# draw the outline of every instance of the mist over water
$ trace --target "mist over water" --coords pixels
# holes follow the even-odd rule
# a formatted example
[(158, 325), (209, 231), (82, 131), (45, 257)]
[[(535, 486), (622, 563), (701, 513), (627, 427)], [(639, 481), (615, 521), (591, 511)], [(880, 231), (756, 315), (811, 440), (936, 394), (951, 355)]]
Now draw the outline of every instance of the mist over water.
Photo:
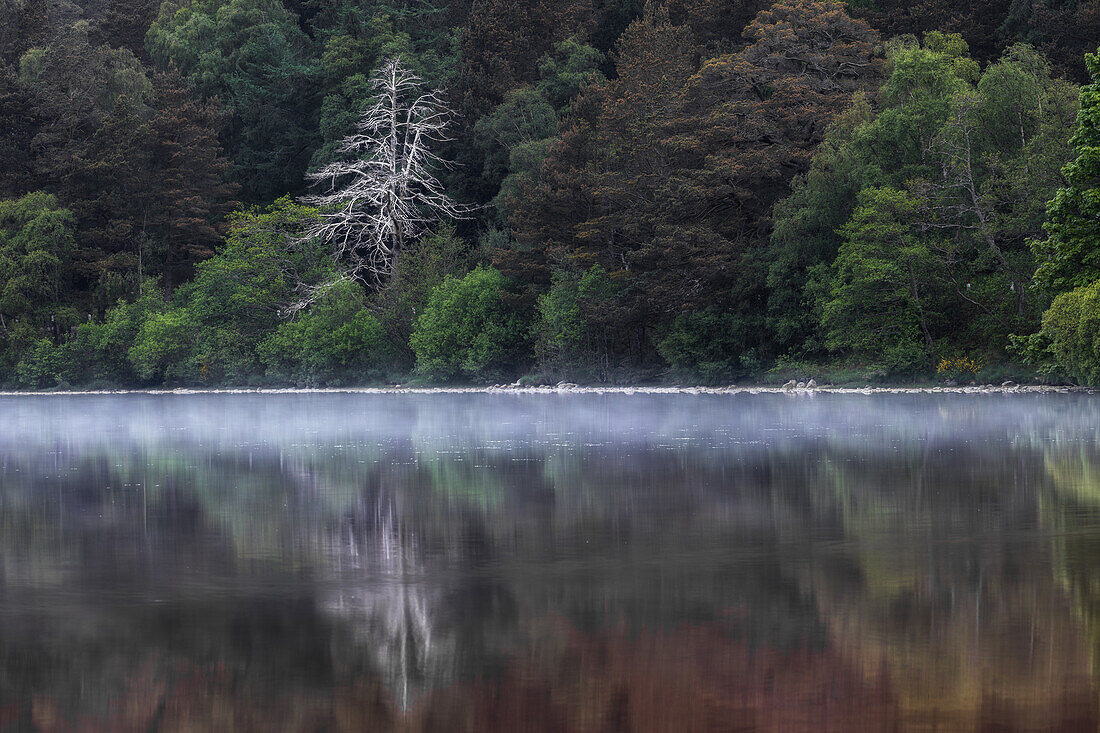
[(1100, 400), (1080, 394), (899, 395), (349, 394), (0, 396), (0, 729), (489, 730), (1096, 730), (1100, 644)]

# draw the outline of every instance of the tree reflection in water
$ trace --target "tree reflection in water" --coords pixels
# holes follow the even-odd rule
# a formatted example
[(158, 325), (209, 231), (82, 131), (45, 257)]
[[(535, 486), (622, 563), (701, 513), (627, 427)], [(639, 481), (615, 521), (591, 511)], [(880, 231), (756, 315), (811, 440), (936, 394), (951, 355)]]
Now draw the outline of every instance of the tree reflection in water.
[(430, 595), (423, 577), (425, 572), (415, 532), (405, 525), (393, 497), (377, 500), (373, 506), (341, 524), (332, 544), (332, 559), (340, 582), (333, 584), (321, 602), (326, 611), (355, 628), (356, 645), (375, 659), (375, 666), (386, 682), (401, 710), (405, 710), (421, 693), (445, 680), (446, 660), (454, 655), (453, 645), (435, 635), (433, 615), (440, 606), (438, 593)]
[(790, 396), (177, 395), (171, 396), (0, 398), (0, 718), (0, 728), (78, 729), (409, 730), (1096, 730), (1100, 581), (1100, 404), (1082, 396)]

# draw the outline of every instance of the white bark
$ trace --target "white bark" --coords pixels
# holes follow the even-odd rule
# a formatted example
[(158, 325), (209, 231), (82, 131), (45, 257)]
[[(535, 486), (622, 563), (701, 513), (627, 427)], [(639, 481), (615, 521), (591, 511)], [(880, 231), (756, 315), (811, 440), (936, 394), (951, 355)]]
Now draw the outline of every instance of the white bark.
[[(399, 251), (422, 234), (430, 223), (442, 216), (461, 218), (470, 210), (450, 199), (434, 172), (451, 164), (437, 155), (431, 148), (449, 140), (448, 127), (453, 114), (439, 91), (424, 91), (422, 81), (398, 59), (392, 59), (374, 72), (371, 83), (377, 99), (362, 115), (353, 134), (343, 139), (338, 149), (341, 159), (307, 175), (315, 193), (303, 198), (303, 202), (321, 209), (319, 220), (303, 235), (303, 240), (318, 239), (330, 243), (339, 278), (351, 278), (370, 287), (380, 287), (392, 274)], [(318, 288), (305, 290), (303, 298), (292, 310), (309, 305)]]

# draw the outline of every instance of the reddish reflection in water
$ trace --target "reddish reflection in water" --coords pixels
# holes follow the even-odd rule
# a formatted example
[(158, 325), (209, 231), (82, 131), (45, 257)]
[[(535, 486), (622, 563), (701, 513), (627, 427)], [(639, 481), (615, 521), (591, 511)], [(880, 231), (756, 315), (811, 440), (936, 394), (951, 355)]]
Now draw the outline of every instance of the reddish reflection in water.
[(255, 731), (439, 731), (600, 733), (618, 731), (710, 732), (743, 731), (777, 732), (1097, 730), (1096, 693), (1086, 684), (1080, 689), (1034, 690), (1013, 701), (987, 697), (963, 716), (949, 706), (937, 712), (933, 701), (918, 713), (904, 710), (898, 685), (884, 665), (870, 668), (842, 652), (804, 647), (786, 651), (752, 646), (737, 635), (735, 621), (661, 631), (582, 633), (558, 618), (535, 625), (531, 649), (511, 660), (501, 674), (490, 680), (464, 682), (428, 694), (405, 714), (380, 678), (364, 676), (323, 690), (301, 686), (276, 689), (219, 665), (203, 667), (148, 658), (138, 666), (101, 712), (66, 712), (65, 704), (40, 694), (28, 705), (0, 706), (0, 727), (57, 731), (232, 730)]
[(896, 706), (883, 674), (865, 675), (832, 651), (753, 649), (726, 624), (712, 624), (668, 632), (584, 634), (564, 628), (533, 649), (528, 658), (515, 663), (497, 683), (461, 686), (439, 693), (409, 717), (409, 729), (427, 731), (448, 728), (447, 721), (462, 721), (459, 730), (478, 731), (810, 731), (890, 730), (896, 723)]
[(435, 400), (329, 397), (167, 398), (0, 401), (0, 675), (0, 731), (222, 731), (1000, 731), (1097, 730), (1100, 644), (1100, 403), (1090, 399), (862, 398), (626, 399), (463, 397)]

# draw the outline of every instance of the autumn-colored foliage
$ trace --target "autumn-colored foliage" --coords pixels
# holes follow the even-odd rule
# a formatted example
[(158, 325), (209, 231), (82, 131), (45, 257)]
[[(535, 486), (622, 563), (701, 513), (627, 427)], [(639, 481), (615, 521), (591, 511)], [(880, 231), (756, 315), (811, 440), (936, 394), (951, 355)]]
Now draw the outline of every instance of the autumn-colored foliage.
[[(371, 73), (397, 60), (456, 114), (440, 121), (424, 170), (454, 207), (443, 210), (412, 200), (402, 217), (426, 237), (452, 226), (466, 269), (491, 266), (502, 275), (501, 303), (524, 336), (504, 378), (557, 376), (580, 381), (670, 380), (725, 383), (765, 372), (780, 359), (859, 360), (875, 375), (931, 373), (934, 353), (965, 348), (999, 364), (1023, 354), (1038, 364), (1045, 344), (1031, 339), (1053, 294), (1028, 282), (1053, 267), (1041, 244), (1045, 204), (1061, 185), (1078, 83), (1090, 78), (1082, 61), (1100, 32), (1100, 0), (918, 0), (283, 0), (0, 0), (0, 202), (46, 193), (75, 218), (74, 247), (49, 318), (36, 317), (7, 330), (0, 348), (4, 384), (16, 385), (19, 365), (43, 387), (119, 378), (77, 339), (77, 323), (104, 325), (153, 291), (170, 300), (225, 243), (227, 218), (239, 202), (261, 209), (285, 198), (319, 202), (317, 171), (364, 149), (342, 150), (375, 100)], [(875, 353), (896, 312), (867, 297), (869, 318), (836, 318), (844, 293), (874, 293), (874, 286), (850, 289), (837, 259), (863, 189), (887, 187), (913, 197), (912, 228), (923, 266), (907, 269), (921, 304), (920, 348), (905, 343), (887, 359)], [(366, 310), (392, 313), (391, 302), (428, 302), (396, 291), (413, 285), (398, 256), (388, 258), (364, 293)], [(368, 379), (409, 377), (416, 312), (404, 307), (399, 321), (384, 324), (397, 360)], [(581, 296), (563, 317), (568, 290), (598, 271), (601, 297)], [(217, 337), (250, 351), (271, 335), (267, 319), (251, 333)], [(285, 372), (247, 374), (249, 383), (286, 382)], [(206, 369), (171, 372), (204, 375), (203, 385), (225, 377)], [(881, 243), (869, 241), (848, 253), (857, 261)], [(586, 335), (568, 350), (563, 329)], [(300, 281), (300, 307), (313, 302)]]
[(521, 85), (535, 81), (539, 61), (557, 42), (573, 36), (584, 36), (591, 24), (593, 15), (591, 0), (474, 0), (462, 33), (462, 63), (459, 70), (457, 92), (461, 109), (468, 118), (479, 117), (501, 102), (509, 91)]
[(747, 257), (767, 232), (769, 207), (786, 192), (791, 177), (806, 169), (830, 119), (844, 108), (853, 92), (876, 79), (875, 32), (849, 17), (839, 2), (791, 0), (759, 14), (743, 34), (751, 43), (740, 51), (711, 58), (698, 65), (689, 26), (674, 26), (670, 14), (654, 3), (623, 33), (618, 52), (618, 77), (583, 94), (546, 161), (538, 187), (526, 192), (513, 217), (516, 238), (530, 247), (548, 250), (560, 266), (583, 269), (600, 263), (623, 287), (619, 312), (609, 312), (607, 326), (641, 361), (653, 356), (653, 330), (685, 310), (716, 302), (737, 309), (757, 298)]

